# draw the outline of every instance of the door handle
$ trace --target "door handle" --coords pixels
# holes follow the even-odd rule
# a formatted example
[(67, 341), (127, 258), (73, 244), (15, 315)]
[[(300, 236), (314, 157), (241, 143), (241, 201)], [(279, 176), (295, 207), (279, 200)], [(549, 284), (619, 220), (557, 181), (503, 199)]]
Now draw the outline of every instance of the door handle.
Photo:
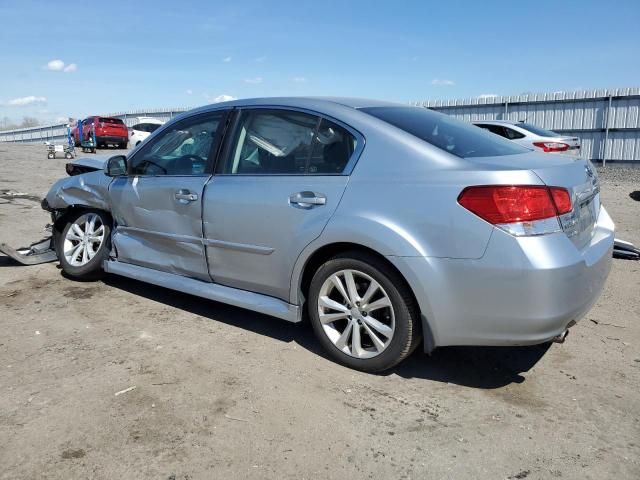
[(180, 203), (185, 204), (189, 204), (187, 203), (195, 201), (198, 199), (198, 195), (194, 193), (191, 193), (189, 190), (183, 189), (176, 191), (174, 195), (175, 199)]
[(304, 191), (290, 195), (289, 200), (289, 204), (295, 208), (310, 209), (317, 206), (326, 205), (326, 197), (322, 194), (310, 191)]

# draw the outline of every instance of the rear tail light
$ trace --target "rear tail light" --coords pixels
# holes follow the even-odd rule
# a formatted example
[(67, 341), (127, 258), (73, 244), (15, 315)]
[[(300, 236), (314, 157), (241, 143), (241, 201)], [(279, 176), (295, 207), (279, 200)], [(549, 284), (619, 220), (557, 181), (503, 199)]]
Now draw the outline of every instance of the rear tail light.
[(572, 207), (570, 194), (566, 189), (558, 187), (516, 185), (489, 185), (485, 186), (474, 186), (465, 188), (458, 197), (458, 203), (465, 208), (486, 221), (514, 235), (538, 235), (556, 232), (562, 230), (557, 216), (571, 211)]
[(539, 148), (543, 149), (544, 152), (561, 152), (569, 150), (569, 145), (564, 143), (558, 142), (534, 142), (533, 145)]

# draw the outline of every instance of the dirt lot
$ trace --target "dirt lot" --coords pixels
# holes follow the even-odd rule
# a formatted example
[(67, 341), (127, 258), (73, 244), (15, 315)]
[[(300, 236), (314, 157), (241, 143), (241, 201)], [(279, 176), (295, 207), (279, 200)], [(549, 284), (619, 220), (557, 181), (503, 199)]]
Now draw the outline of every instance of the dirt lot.
[[(417, 352), (397, 369), (380, 376), (355, 372), (332, 363), (319, 350), (309, 328), (118, 277), (107, 278), (104, 282), (76, 283), (63, 277), (55, 263), (24, 268), (0, 257), (0, 478), (145, 478), (168, 479), (233, 478), (326, 478), (585, 479), (640, 478), (640, 262), (615, 260), (607, 286), (596, 307), (573, 329), (566, 344), (526, 348), (442, 348), (429, 357)], [(64, 160), (46, 160), (43, 147), (0, 144), (0, 240), (16, 245), (36, 239), (49, 219), (38, 201), (53, 180), (64, 175)], [(640, 188), (640, 169), (604, 172), (602, 198), (618, 226), (618, 236), (640, 245), (640, 203), (629, 198), (629, 193)]]

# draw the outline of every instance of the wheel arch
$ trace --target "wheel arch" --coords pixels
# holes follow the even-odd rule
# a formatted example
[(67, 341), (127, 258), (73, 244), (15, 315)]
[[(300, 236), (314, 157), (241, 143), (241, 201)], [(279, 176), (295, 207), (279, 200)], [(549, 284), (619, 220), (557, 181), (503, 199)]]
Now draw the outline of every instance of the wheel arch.
[(310, 285), (314, 274), (323, 263), (338, 254), (353, 251), (364, 253), (375, 257), (392, 269), (405, 284), (411, 294), (421, 320), (420, 323), (423, 340), (424, 352), (430, 353), (435, 347), (435, 340), (432, 328), (429, 322), (428, 317), (431, 310), (429, 306), (425, 305), (424, 294), (418, 297), (414, 288), (407, 275), (388, 257), (380, 253), (375, 249), (355, 242), (334, 242), (320, 246), (305, 256), (304, 260), (299, 259), (300, 268), (295, 270), (292, 285), (292, 301), (303, 309), (307, 299)]

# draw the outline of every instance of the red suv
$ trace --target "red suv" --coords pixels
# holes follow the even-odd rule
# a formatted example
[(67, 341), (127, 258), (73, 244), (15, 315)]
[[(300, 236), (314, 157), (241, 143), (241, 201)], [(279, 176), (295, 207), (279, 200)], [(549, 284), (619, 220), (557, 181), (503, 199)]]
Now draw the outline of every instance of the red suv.
[[(120, 148), (126, 148), (128, 140), (128, 130), (123, 121), (117, 118), (107, 117), (91, 116), (82, 121), (82, 136), (84, 141), (90, 138), (92, 128), (95, 127), (95, 131), (97, 147), (102, 148), (110, 144), (116, 145)], [(72, 135), (76, 146), (80, 146), (80, 140), (77, 126), (72, 129)]]

